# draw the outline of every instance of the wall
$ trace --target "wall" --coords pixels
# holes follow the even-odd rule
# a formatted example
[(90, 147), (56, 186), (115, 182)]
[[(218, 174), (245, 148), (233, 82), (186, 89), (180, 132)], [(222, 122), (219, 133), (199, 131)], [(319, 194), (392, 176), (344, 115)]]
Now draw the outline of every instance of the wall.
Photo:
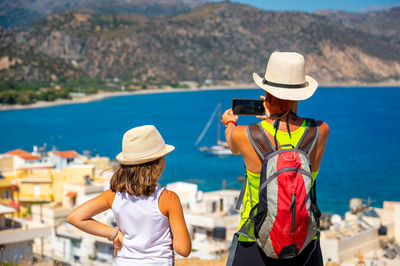
[[(52, 184), (49, 182), (44, 183), (34, 182), (29, 182), (23, 181), (25, 182), (20, 182), (19, 186), (20, 190), (19, 195), (20, 199), (44, 200), (53, 200), (54, 196), (52, 188)], [(41, 189), (36, 190), (36, 186)], [(35, 192), (39, 192), (39, 194), (35, 194)]]
[(63, 169), (65, 173), (66, 178), (66, 182), (71, 183), (84, 183), (84, 178), (85, 176), (89, 176), (91, 178), (95, 177), (94, 176), (94, 171), (95, 169), (93, 165), (72, 165)]
[(0, 170), (2, 173), (9, 172), (13, 171), (14, 167), (13, 166), (14, 162), (13, 161), (13, 156), (9, 155), (0, 155)]
[(32, 245), (32, 241), (27, 241), (25, 242), (16, 243), (8, 244), (4, 245), (0, 250), (0, 261), (4, 266), (6, 262), (12, 263), (19, 262), (24, 265), (27, 264), (32, 261), (33, 257)]

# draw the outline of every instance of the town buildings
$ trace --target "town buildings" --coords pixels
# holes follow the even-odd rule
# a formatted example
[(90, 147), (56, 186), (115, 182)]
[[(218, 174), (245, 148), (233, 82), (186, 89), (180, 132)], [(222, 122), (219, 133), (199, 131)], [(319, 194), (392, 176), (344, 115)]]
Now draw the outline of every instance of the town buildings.
[[(0, 155), (0, 262), (29, 262), (36, 260), (59, 262), (68, 265), (110, 265), (113, 261), (113, 244), (106, 239), (87, 234), (75, 228), (66, 222), (66, 217), (77, 206), (108, 189), (114, 166), (107, 157), (96, 157), (83, 156), (74, 151), (57, 151), (47, 152), (42, 148), (35, 148), (32, 153), (18, 149)], [(347, 212), (345, 217), (335, 216), (325, 230), (321, 230), (321, 245), (325, 262), (332, 261), (347, 265), (352, 265), (362, 262), (372, 265), (397, 263), (400, 253), (400, 202), (384, 202), (383, 208), (373, 208), (352, 199), (350, 206), (351, 211)], [(235, 190), (221, 190), (209, 192), (200, 191), (196, 184), (181, 182), (167, 184), (167, 188), (179, 194), (192, 242), (192, 257), (199, 257), (203, 259), (213, 259), (228, 251), (232, 237), (240, 221), (240, 213), (234, 209), (239, 192)], [(112, 212), (109, 210), (96, 216), (95, 219), (112, 226), (116, 225)]]
[[(76, 206), (102, 193), (107, 186), (113, 166), (107, 157), (91, 157), (79, 155), (76, 151), (56, 151), (47, 152), (42, 148), (34, 147), (32, 153), (19, 149), (0, 155), (0, 198), (2, 203), (0, 225), (5, 225), (0, 228), (1, 245), (6, 245), (0, 252), (2, 262), (13, 262), (20, 261), (28, 263), (32, 261), (34, 256), (38, 259), (57, 261), (73, 265), (100, 265), (105, 262), (111, 264), (113, 257), (113, 245), (107, 240), (93, 237), (74, 228), (66, 222), (66, 217)], [(111, 224), (115, 223), (112, 214), (108, 212), (95, 217), (105, 223)], [(13, 240), (14, 242), (5, 242), (3, 236)], [(93, 252), (87, 252), (89, 246)], [(26, 229), (26, 234), (22, 233)]]

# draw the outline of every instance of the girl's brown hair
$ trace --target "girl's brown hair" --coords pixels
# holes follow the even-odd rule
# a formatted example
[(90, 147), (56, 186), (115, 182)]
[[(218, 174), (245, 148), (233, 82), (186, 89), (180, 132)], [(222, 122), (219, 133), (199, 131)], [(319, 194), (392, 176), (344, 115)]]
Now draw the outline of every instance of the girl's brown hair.
[(165, 161), (164, 156), (156, 160), (142, 164), (136, 165), (119, 165), (116, 171), (112, 177), (110, 183), (110, 189), (113, 191), (126, 192), (131, 195), (138, 196), (149, 196), (154, 193), (157, 181), (160, 178), (165, 166)]

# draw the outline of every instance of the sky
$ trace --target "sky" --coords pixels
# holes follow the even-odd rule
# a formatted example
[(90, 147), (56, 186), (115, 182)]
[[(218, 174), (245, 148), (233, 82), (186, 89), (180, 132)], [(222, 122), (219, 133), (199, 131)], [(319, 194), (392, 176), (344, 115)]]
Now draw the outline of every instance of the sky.
[(394, 5), (400, 5), (400, 0), (390, 0), (334, 0), (336, 1), (328, 0), (330, 1), (324, 0), (233, 0), (234, 2), (238, 2), (247, 4), (255, 6), (262, 9), (269, 10), (295, 10), (309, 12), (313, 12), (317, 10), (326, 9), (344, 10), (351, 12), (358, 12), (375, 11), (381, 9), (387, 8)]

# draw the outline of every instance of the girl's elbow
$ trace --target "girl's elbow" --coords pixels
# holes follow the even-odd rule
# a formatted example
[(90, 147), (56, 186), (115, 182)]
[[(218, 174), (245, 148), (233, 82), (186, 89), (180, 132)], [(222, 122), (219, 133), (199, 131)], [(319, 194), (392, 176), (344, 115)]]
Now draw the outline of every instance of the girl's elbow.
[(174, 249), (176, 253), (183, 257), (188, 257), (190, 255), (191, 251), (191, 242), (189, 239), (189, 242), (183, 245), (179, 245), (179, 246), (174, 245)]
[(180, 250), (177, 250), (176, 252), (183, 257), (188, 257), (190, 255), (191, 251), (191, 247), (188, 248)]
[(77, 224), (76, 223), (76, 218), (74, 214), (72, 213), (70, 213), (67, 217), (67, 222), (73, 225)]

